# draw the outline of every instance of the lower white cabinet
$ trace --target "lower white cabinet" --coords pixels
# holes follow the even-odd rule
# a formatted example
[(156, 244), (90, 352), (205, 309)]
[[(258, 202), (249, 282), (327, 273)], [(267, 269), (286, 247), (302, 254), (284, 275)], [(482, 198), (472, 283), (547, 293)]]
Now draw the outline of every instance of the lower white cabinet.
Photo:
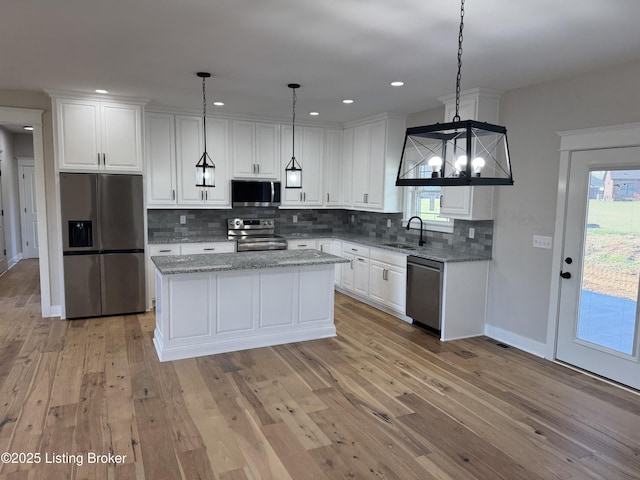
[(405, 313), (406, 300), (406, 256), (376, 249), (372, 249), (371, 253), (369, 275), (369, 298), (386, 306), (398, 312)]
[(348, 259), (350, 263), (341, 264), (339, 279), (336, 283), (340, 290), (357, 298), (392, 313), (405, 321), (409, 321), (405, 314), (406, 296), (406, 255), (376, 248), (369, 247), (354, 243), (343, 241), (341, 256)]
[(156, 328), (154, 332), (154, 344), (160, 360), (165, 361), (280, 344), (335, 336), (334, 316), (333, 265), (291, 267), (205, 273), (163, 275), (156, 271), (158, 305), (156, 311)]
[(353, 288), (354, 292), (365, 297), (369, 295), (369, 271), (370, 263), (369, 258), (357, 255), (354, 258), (354, 283)]
[(318, 240), (314, 239), (298, 239), (294, 240), (287, 240), (287, 249), (292, 250), (314, 249), (318, 250)]
[(153, 308), (155, 301), (155, 266), (150, 257), (154, 256), (183, 255), (236, 252), (236, 243), (228, 241), (221, 241), (219, 242), (211, 242), (189, 243), (181, 244), (177, 243), (169, 244), (154, 244), (148, 245), (147, 252), (148, 257), (147, 262), (147, 285), (148, 307)]

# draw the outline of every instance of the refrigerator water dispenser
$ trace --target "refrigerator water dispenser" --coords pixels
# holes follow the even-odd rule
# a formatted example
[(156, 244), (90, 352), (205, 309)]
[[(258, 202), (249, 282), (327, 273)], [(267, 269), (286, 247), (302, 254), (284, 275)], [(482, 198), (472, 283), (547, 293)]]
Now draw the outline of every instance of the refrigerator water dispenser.
[(69, 248), (88, 247), (93, 247), (92, 221), (88, 220), (77, 221), (79, 220), (73, 220), (68, 222), (69, 242)]

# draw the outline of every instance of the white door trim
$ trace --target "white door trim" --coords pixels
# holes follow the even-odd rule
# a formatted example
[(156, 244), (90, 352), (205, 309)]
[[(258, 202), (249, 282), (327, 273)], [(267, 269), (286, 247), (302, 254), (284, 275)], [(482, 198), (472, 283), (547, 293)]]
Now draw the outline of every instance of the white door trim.
[(548, 317), (547, 340), (545, 358), (552, 360), (556, 360), (557, 331), (560, 302), (560, 278), (559, 274), (562, 269), (563, 261), (562, 255), (565, 237), (566, 210), (570, 160), (573, 151), (640, 146), (640, 123), (623, 124), (570, 131), (557, 132), (561, 139), (558, 189), (554, 238), (555, 238), (552, 255), (552, 268)]
[(40, 257), (39, 262), (41, 297), (41, 309), (43, 317), (49, 317), (57, 312), (52, 312), (50, 284), (50, 274), (47, 220), (48, 214), (46, 206), (44, 156), (42, 121), (43, 110), (7, 107), (0, 107), (0, 125), (5, 124), (33, 125), (33, 133), (34, 160), (36, 175), (36, 194), (37, 208), (39, 213), (38, 220), (38, 232), (40, 247)]

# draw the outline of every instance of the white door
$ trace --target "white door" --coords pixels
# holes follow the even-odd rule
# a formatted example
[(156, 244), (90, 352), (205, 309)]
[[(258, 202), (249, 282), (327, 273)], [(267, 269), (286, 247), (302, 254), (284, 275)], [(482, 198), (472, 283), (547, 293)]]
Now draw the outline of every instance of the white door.
[(21, 224), (22, 248), (23, 258), (39, 258), (39, 248), (37, 222), (36, 183), (34, 166), (19, 166), (19, 190), (20, 204)]
[(556, 353), (557, 359), (635, 388), (640, 388), (639, 342), (638, 327), (639, 322), (638, 301), (640, 269), (640, 147), (574, 151), (570, 158), (562, 273), (561, 284)]

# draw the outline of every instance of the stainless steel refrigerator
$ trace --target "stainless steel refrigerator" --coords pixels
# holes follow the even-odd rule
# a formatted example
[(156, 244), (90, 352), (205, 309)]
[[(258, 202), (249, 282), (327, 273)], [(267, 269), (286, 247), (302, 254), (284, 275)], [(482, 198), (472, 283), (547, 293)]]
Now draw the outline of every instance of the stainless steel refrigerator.
[(70, 173), (60, 173), (61, 215), (62, 219), (64, 287), (66, 318), (77, 318), (114, 315), (141, 312), (145, 310), (145, 275), (143, 198), (142, 176), (136, 175)]

